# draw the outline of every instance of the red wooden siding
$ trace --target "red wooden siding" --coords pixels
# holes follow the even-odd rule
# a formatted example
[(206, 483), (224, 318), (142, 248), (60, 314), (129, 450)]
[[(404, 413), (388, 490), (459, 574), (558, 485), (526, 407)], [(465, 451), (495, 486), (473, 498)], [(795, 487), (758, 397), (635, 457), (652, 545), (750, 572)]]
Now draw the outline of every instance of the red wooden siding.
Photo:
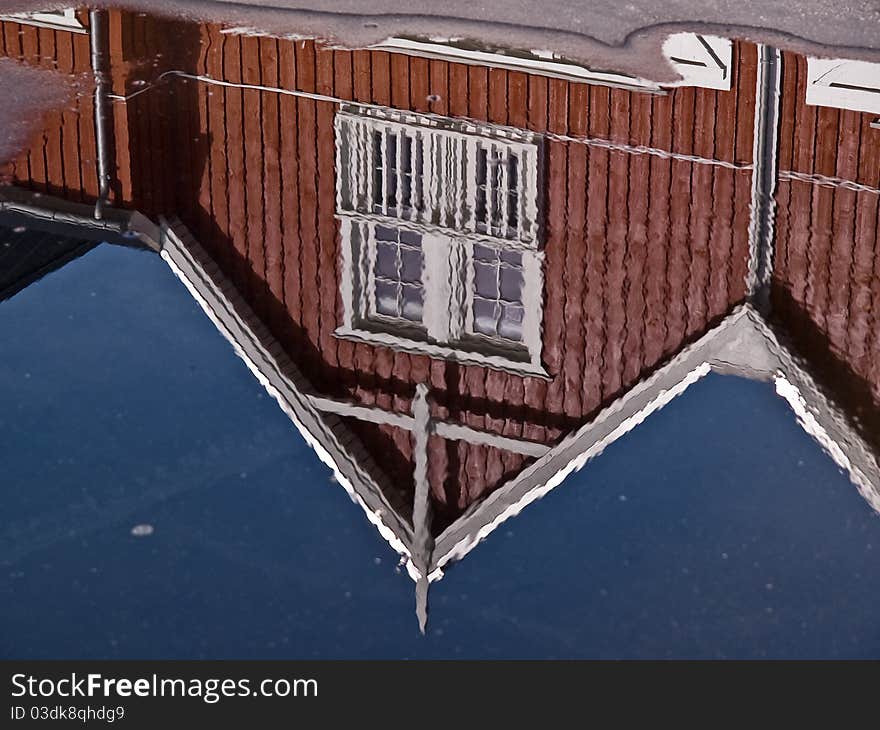
[(48, 113), (42, 121), (42, 127), (25, 151), (0, 169), (0, 175), (33, 190), (61, 196), (76, 201), (94, 201), (98, 193), (94, 114), (89, 36), (10, 22), (0, 22), (0, 52), (5, 57), (15, 59), (36, 67), (59, 70), (64, 73), (77, 75), (79, 91), (69, 108)]
[[(200, 192), (180, 201), (177, 209), (322, 391), (397, 410), (407, 410), (415, 382), (429, 381), (438, 410), (476, 427), (549, 442), (575, 427), (724, 314), (744, 296), (751, 173), (552, 140), (547, 143), (544, 338), (544, 361), (552, 379), (524, 378), (484, 368), (459, 365), (338, 339), (332, 333), (341, 321), (338, 273), (339, 245), (335, 216), (334, 104), (265, 92), (198, 84), (175, 113), (176, 134), (189, 136), (195, 126), (207, 139)], [(682, 89), (661, 97), (571, 83), (525, 74), (377, 52), (326, 50), (309, 41), (240, 38), (205, 24), (198, 72), (226, 80), (314, 92), (342, 99), (463, 116), (555, 134), (593, 137), (739, 163), (751, 162), (756, 52), (753, 46), (737, 43), (733, 92)], [(522, 467), (522, 458), (496, 449), (432, 439), (431, 472), (435, 495), (452, 516)], [(411, 482), (410, 434), (393, 428), (351, 423), (366, 445), (403, 485)]]
[[(861, 420), (877, 425), (876, 409), (880, 403), (880, 329), (877, 325), (877, 307), (880, 302), (880, 259), (876, 254), (878, 239), (878, 194), (817, 185), (803, 181), (779, 180), (778, 187), (773, 299), (776, 316), (784, 321), (796, 345), (812, 362), (820, 377), (833, 384), (844, 404), (854, 409)], [(783, 98), (779, 169), (843, 179), (877, 188), (880, 177), (880, 131), (869, 126), (877, 115), (805, 105), (806, 61), (800, 56), (784, 53)], [(880, 433), (873, 425), (869, 431)]]
[[(131, 97), (114, 105), (117, 175), (116, 204), (180, 216), (321, 392), (406, 411), (416, 382), (429, 382), (437, 412), (473, 426), (550, 443), (579, 425), (702, 332), (745, 297), (751, 174), (747, 171), (593, 147), (555, 137), (589, 137), (734, 163), (751, 163), (757, 52), (751, 44), (735, 43), (732, 92), (683, 88), (660, 97), (526, 74), (379, 52), (327, 50), (312, 42), (240, 37), (211, 24), (186, 24), (115, 12), (109, 17), (114, 93)], [(546, 133), (543, 203), (546, 222), (543, 360), (551, 379), (527, 378), (341, 340), (332, 335), (343, 317), (339, 288), (339, 232), (335, 216), (334, 103), (159, 75), (170, 68), (231, 82), (312, 92), (340, 99), (484, 120)], [(522, 468), (523, 458), (494, 449), (431, 438), (430, 476), (441, 525)], [(396, 428), (350, 423), (369, 451), (402, 489), (411, 489), (411, 436)], [(49, 179), (62, 195), (86, 195), (63, 187), (64, 178), (16, 163), (17, 180), (30, 186)], [(92, 117), (83, 110), (78, 119), (82, 153)], [(135, 97), (130, 95), (152, 83), (157, 87)]]

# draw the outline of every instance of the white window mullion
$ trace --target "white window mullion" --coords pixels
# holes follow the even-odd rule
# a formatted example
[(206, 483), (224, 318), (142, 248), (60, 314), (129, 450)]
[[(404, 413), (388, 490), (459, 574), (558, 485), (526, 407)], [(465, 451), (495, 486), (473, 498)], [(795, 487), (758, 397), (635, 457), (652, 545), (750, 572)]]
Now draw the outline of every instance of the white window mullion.
[(542, 256), (534, 252), (524, 252), (522, 257), (523, 267), (523, 303), (524, 307), (522, 331), (523, 335), (523, 343), (528, 351), (530, 361), (536, 365), (540, 364), (543, 343), (541, 338), (543, 310), (543, 287)]
[(395, 197), (396, 213), (396, 218), (402, 218), (403, 210), (404, 185), (403, 184), (404, 179), (403, 166), (403, 151), (405, 146), (403, 140), (405, 132), (402, 128), (398, 128), (395, 134), (396, 156), (395, 172), (396, 178), (396, 193)]
[(435, 174), (435, 157), (434, 148), (436, 144), (436, 136), (433, 134), (428, 134), (424, 137), (423, 156), (423, 182), (422, 187), (424, 198), (424, 211), (422, 217), (423, 222), (433, 223), (433, 213), (436, 208), (436, 202), (433, 193), (433, 181)]
[(521, 213), (520, 228), (522, 232), (522, 239), (536, 246), (538, 241), (539, 214), (538, 207), (538, 185), (537, 154), (535, 148), (521, 146), (520, 151), (520, 163), (519, 167), (520, 187), (520, 209)]
[(380, 148), (381, 157), (380, 162), (382, 184), (381, 189), (382, 194), (380, 205), (380, 211), (383, 215), (387, 215), (388, 183), (389, 176), (388, 163), (388, 153), (387, 155), (389, 130), (387, 126), (381, 127)]
[(496, 156), (496, 146), (491, 143), (487, 145), (486, 166), (486, 208), (487, 230), (491, 235), (495, 235), (495, 223), (496, 219), (495, 200), (495, 174), (497, 166), (492, 166)]
[(450, 237), (439, 234), (423, 234), (422, 247), (424, 258), (423, 282), (424, 286), (424, 299), (423, 320), (429, 339), (439, 342), (450, 342), (450, 318), (453, 314), (450, 304), (450, 283), (454, 269), (454, 265), (449, 254)]
[(350, 184), (352, 191), (357, 191), (352, 202), (353, 209), (366, 211), (372, 213), (374, 196), (373, 184), (374, 176), (374, 166), (379, 162), (374, 159), (372, 142), (373, 138), (373, 131), (371, 126), (363, 122), (355, 126), (356, 134), (356, 163), (349, 172), (352, 177)]
[(432, 190), (432, 196), (435, 203), (434, 211), (437, 217), (437, 224), (443, 227), (445, 219), (445, 204), (441, 182), (444, 174), (446, 157), (445, 153), (447, 140), (445, 135), (438, 135), (434, 147), (435, 158), (434, 177), (431, 182)]
[(374, 223), (365, 223), (362, 228), (362, 238), (360, 262), (361, 268), (361, 280), (364, 284), (360, 288), (359, 310), (365, 317), (374, 317), (376, 313), (376, 291), (375, 268), (373, 264), (376, 260), (377, 255)]
[(417, 186), (418, 194), (415, 205), (414, 220), (421, 220), (429, 209), (426, 203), (425, 182), (428, 178), (425, 149), (427, 140), (428, 139), (424, 133), (420, 131), (416, 133), (418, 158), (414, 173), (417, 177), (418, 181)]
[(509, 161), (510, 147), (505, 145), (499, 148), (499, 164), (501, 169), (499, 197), (501, 227), (500, 236), (503, 238), (508, 238), (508, 217), (510, 182), (509, 177)]
[(465, 192), (466, 218), (464, 225), (464, 229), (472, 232), (477, 232), (476, 202), (477, 196), (477, 175), (478, 143), (476, 137), (468, 137), (464, 144), (465, 156), (466, 188)]
[(407, 202), (408, 207), (407, 218), (411, 221), (415, 221), (417, 218), (418, 197), (417, 184), (418, 179), (417, 168), (418, 145), (417, 132), (411, 130), (406, 133), (410, 152), (409, 157), (407, 170), (410, 182), (409, 189), (409, 196)]

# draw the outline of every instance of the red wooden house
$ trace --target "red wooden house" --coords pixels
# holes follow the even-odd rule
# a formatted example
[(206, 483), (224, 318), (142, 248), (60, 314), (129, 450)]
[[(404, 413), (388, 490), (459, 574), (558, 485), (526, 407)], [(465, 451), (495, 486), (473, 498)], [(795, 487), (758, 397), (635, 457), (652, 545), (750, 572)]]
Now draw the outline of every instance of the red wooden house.
[(73, 15), (84, 33), (3, 21), (4, 55), (69, 71), (95, 68), (98, 90), (74, 109), (51, 115), (31, 147), (7, 166), (3, 208), (69, 225), (132, 231), (158, 250), (389, 542), (405, 557), (418, 588), (422, 621), (427, 585), (491, 531), (711, 369), (775, 381), (803, 424), (850, 474), (872, 506), (880, 506), (877, 427), (880, 381), (875, 301), (880, 136), (871, 94), (808, 72), (807, 60), (745, 42), (680, 35), (665, 49), (684, 78), (666, 89), (643, 79), (587, 69), (544, 54), (503, 54), (400, 38), (364, 51), (332, 50), (315, 42), (237, 35), (215, 26), (104, 11)]

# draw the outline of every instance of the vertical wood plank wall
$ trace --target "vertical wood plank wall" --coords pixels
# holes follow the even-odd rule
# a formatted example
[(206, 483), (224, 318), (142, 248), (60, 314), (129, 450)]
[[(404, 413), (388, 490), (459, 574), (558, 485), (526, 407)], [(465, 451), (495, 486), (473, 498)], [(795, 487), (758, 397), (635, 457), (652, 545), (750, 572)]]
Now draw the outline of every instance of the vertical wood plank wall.
[(1, 175), (29, 188), (80, 202), (92, 202), (97, 198), (98, 188), (90, 48), (88, 35), (4, 21), (0, 23), (0, 55), (40, 68), (53, 69), (77, 76), (78, 92), (68, 108), (52, 111), (45, 115), (41, 128), (24, 151), (0, 170)]
[[(313, 92), (343, 99), (507, 124), (543, 133), (590, 137), (736, 163), (751, 163), (757, 53), (751, 44), (734, 43), (733, 88), (730, 92), (685, 88), (659, 96), (569, 82), (523, 73), (380, 52), (329, 50), (312, 42), (236, 36), (213, 24), (186, 24), (112, 11), (110, 27), (114, 93), (128, 95), (155, 82), (155, 88), (114, 106), (119, 184), (115, 202), (148, 212), (179, 215), (321, 391), (405, 411), (416, 382), (429, 382), (437, 411), (476, 427), (547, 442), (575, 428), (744, 299), (751, 173), (652, 155), (632, 154), (548, 139), (545, 148), (545, 295), (543, 317), (544, 362), (551, 379), (526, 378), (337, 339), (332, 333), (341, 321), (338, 226), (335, 217), (334, 104), (256, 90), (207, 84), (159, 74), (172, 68), (229, 82)], [(442, 520), (451, 518), (522, 467), (522, 458), (499, 450), (431, 438), (431, 483)], [(367, 447), (400, 485), (410, 485), (412, 469), (409, 434), (393, 428), (351, 423)], [(35, 159), (33, 169), (16, 160), (16, 179), (33, 187), (51, 179), (52, 189), (73, 198), (86, 196), (85, 188), (64, 188), (65, 177), (41, 171)], [(45, 141), (67, 150), (71, 139), (45, 132)], [(82, 139), (91, 119), (83, 111), (78, 119)]]
[[(878, 194), (816, 185), (806, 181), (781, 179), (778, 183), (773, 302), (777, 317), (784, 322), (796, 345), (817, 369), (817, 375), (835, 388), (837, 396), (877, 435), (880, 425), (876, 413), (880, 399), (880, 329), (876, 318), (880, 301), (880, 258), (877, 254), (878, 234)], [(806, 59), (787, 52), (783, 56), (783, 101), (779, 161), (779, 170), (843, 179), (877, 188), (880, 183), (880, 130), (869, 127), (876, 114), (805, 105)]]
[[(415, 382), (429, 381), (440, 412), (506, 435), (549, 441), (577, 426), (743, 299), (747, 264), (750, 172), (552, 141), (546, 144), (546, 243), (543, 359), (552, 379), (523, 378), (480, 367), (462, 366), (334, 338), (340, 320), (338, 227), (336, 222), (333, 120), (336, 104), (257, 91), (200, 84), (190, 88), (187, 111), (176, 108), (177, 134), (190, 136), (192, 127), (205, 137), (200, 188), (177, 209), (322, 391), (406, 411)], [(229, 81), (307, 91), (355, 101), (472, 118), (544, 132), (593, 137), (738, 163), (751, 163), (757, 53), (753, 45), (736, 44), (732, 92), (680, 89), (661, 97), (556, 80), (534, 75), (379, 52), (326, 50), (309, 41), (242, 38), (204, 24), (197, 73)], [(522, 467), (522, 458), (493, 449), (432, 439), (431, 473), (436, 498), (454, 514)], [(402, 484), (411, 482), (410, 435), (395, 428), (353, 423), (352, 427)]]

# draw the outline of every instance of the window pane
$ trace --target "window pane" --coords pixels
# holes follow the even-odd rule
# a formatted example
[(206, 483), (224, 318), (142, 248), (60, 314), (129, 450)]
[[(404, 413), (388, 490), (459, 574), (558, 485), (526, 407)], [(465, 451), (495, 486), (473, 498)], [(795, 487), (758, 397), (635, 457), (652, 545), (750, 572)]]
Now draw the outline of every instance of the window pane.
[(397, 229), (380, 225), (376, 225), (375, 233), (377, 240), (397, 242), (399, 233)]
[(411, 231), (385, 226), (376, 225), (375, 230), (375, 259), (373, 263), (373, 272), (375, 284), (375, 313), (398, 319), (406, 319), (413, 322), (421, 322), (424, 298), (422, 282), (422, 272), (424, 264), (424, 257), (421, 247), (421, 235)]
[(523, 276), (523, 272), (521, 268), (516, 268), (510, 265), (504, 265), (500, 267), (500, 278), (501, 282), (500, 293), (502, 299), (508, 302), (517, 303), (522, 303)]
[(519, 197), (518, 192), (519, 188), (518, 167), (518, 159), (512, 155), (508, 159), (508, 193), (507, 197), (508, 209), (507, 213), (508, 217), (508, 227), (515, 231), (518, 227), (518, 217)]
[(402, 157), (401, 164), (403, 188), (401, 192), (401, 202), (404, 207), (412, 207), (412, 178), (413, 174), (412, 163), (412, 139), (408, 136), (403, 135), (401, 140), (402, 144)]
[(490, 336), (495, 336), (497, 333), (497, 324), (500, 312), (500, 308), (497, 303), (485, 300), (475, 297), (473, 306), (474, 322), (474, 329), (476, 332)]
[(522, 263), (523, 256), (521, 252), (475, 244), (473, 248), (473, 332), (519, 342), (523, 340), (522, 327), (524, 311), (523, 302), (525, 281)]
[(500, 253), (501, 260), (506, 263), (519, 267), (522, 267), (522, 254), (518, 251), (503, 249)]
[(401, 254), (402, 262), (400, 276), (402, 281), (410, 283), (421, 283), (422, 275), (423, 255), (421, 251), (408, 248), (401, 247)]
[(374, 210), (381, 212), (382, 208), (383, 186), (384, 172), (382, 154), (382, 133), (373, 131), (372, 140), (373, 188), (372, 195), (373, 198)]
[(493, 262), (497, 261), (498, 257), (496, 250), (479, 244), (474, 244), (474, 258), (481, 261)]
[(393, 283), (381, 280), (376, 280), (375, 288), (376, 300), (376, 309), (377, 313), (394, 317), (398, 317), (400, 313), (398, 306), (398, 285)]
[(386, 242), (381, 240), (377, 242), (377, 256), (375, 270), (376, 275), (389, 279), (395, 280), (399, 277), (398, 262), (397, 258), (398, 254), (398, 248), (395, 244)]
[(491, 299), (497, 299), (499, 294), (498, 287), (497, 267), (477, 262), (474, 263), (474, 281), (476, 294), (484, 298)]
[(524, 314), (524, 309), (520, 306), (502, 305), (501, 319), (498, 329), (498, 334), (503, 337), (517, 341), (522, 341), (522, 326)]
[(488, 164), (487, 151), (482, 147), (478, 149), (476, 168), (476, 209), (475, 214), (478, 224), (478, 228), (485, 229), (485, 225), (487, 216), (487, 207), (486, 188)]
[(420, 247), (422, 238), (420, 234), (414, 231), (406, 230), (404, 229), (399, 231), (400, 242), (407, 245)]
[(422, 288), (406, 285), (402, 286), (402, 316), (406, 319), (415, 322), (422, 322), (423, 300), (423, 293)]

